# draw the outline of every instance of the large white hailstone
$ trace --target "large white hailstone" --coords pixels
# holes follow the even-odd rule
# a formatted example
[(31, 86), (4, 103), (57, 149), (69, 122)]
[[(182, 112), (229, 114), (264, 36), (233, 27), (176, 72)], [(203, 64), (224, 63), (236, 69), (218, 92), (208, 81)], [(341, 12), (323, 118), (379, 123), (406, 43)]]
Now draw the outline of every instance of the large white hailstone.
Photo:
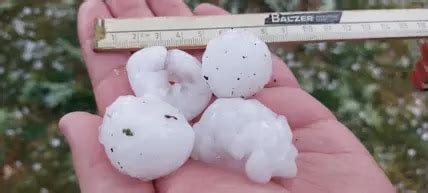
[(169, 174), (179, 168), (189, 157), (193, 147), (194, 141), (194, 132), (183, 115), (178, 110), (167, 103), (153, 96), (146, 95), (140, 98), (132, 96), (123, 96), (118, 98), (112, 105), (107, 108), (100, 130), (99, 141), (104, 145), (105, 151), (113, 166), (123, 173), (130, 176), (144, 180), (152, 180)]
[(207, 106), (211, 98), (212, 94), (209, 88), (203, 80), (201, 74), (201, 70), (200, 63), (197, 59), (183, 51), (177, 50), (173, 50), (167, 51), (165, 47), (150, 47), (141, 50), (133, 54), (129, 59), (126, 67), (130, 84), (136, 96), (142, 96), (146, 94), (154, 95), (167, 102), (178, 109), (183, 113), (188, 121), (199, 115)]
[(204, 162), (234, 169), (244, 171), (251, 180), (260, 183), (266, 183), (274, 176), (291, 178), (296, 176), (297, 172), (297, 167), (295, 161), (298, 152), (292, 143), (292, 133), (285, 117), (276, 114), (256, 100), (246, 100), (238, 98), (234, 98), (228, 99), (225, 98), (221, 99), (217, 99), (203, 114), (200, 121), (194, 125), (195, 135), (195, 143), (191, 158)]
[(272, 73), (272, 62), (271, 53), (266, 44), (257, 37), (248, 31), (236, 30), (231, 30), (225, 32), (219, 37), (210, 41), (203, 56), (202, 63), (202, 75), (207, 82), (212, 92), (219, 98), (233, 98), (237, 97), (246, 98), (250, 97), (260, 91), (270, 80)]

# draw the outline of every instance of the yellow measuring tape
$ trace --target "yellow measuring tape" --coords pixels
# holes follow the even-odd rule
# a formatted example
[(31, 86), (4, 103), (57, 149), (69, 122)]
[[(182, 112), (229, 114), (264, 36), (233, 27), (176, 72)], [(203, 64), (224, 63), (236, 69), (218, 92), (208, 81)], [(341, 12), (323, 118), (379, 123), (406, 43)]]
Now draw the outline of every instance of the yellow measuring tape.
[(410, 38), (428, 38), (428, 9), (398, 9), (396, 10), (369, 10), (347, 11), (313, 12), (272, 13), (258, 14), (249, 14), (214, 16), (176, 17), (137, 18), (129, 19), (97, 19), (95, 29), (95, 35), (94, 50), (134, 50), (151, 46), (163, 46), (171, 48), (204, 48), (210, 40), (220, 35), (223, 31), (233, 28), (247, 30), (258, 36), (267, 43), (281, 43), (294, 42), (303, 43), (327, 41), (341, 41), (375, 39)]

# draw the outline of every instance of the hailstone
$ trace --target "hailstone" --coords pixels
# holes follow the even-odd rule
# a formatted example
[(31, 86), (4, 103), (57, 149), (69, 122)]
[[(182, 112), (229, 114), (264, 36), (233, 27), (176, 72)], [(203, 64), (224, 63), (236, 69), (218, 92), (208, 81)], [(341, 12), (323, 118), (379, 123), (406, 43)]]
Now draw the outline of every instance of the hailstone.
[(168, 50), (164, 47), (149, 47), (135, 52), (129, 59), (126, 67), (130, 84), (136, 96), (142, 96), (146, 94), (154, 95), (166, 102), (177, 108), (183, 113), (188, 121), (199, 115), (207, 106), (212, 96), (212, 93), (201, 77), (201, 70), (200, 63), (197, 59), (183, 51), (179, 50)]
[(267, 183), (273, 176), (286, 177), (288, 178), (296, 176), (297, 168), (295, 161), (298, 153), (296, 148), (292, 143), (292, 133), (285, 117), (276, 114), (256, 100), (246, 100), (239, 98), (223, 98), (217, 100), (212, 104), (208, 108), (203, 114), (199, 122), (194, 125), (195, 137), (195, 145), (191, 157), (196, 160), (245, 172), (252, 181), (260, 183)]
[(100, 129), (99, 140), (104, 147), (107, 155), (113, 166), (122, 173), (133, 177), (148, 181), (167, 175), (179, 168), (189, 157), (193, 147), (194, 141), (194, 132), (183, 115), (175, 108), (154, 96), (146, 95), (140, 98), (132, 96), (121, 96), (110, 106), (107, 109)]
[(239, 30), (231, 30), (225, 32), (219, 37), (210, 41), (202, 58), (202, 76), (206, 81), (214, 95), (220, 98), (233, 98), (237, 97), (246, 98), (250, 97), (260, 91), (269, 81), (272, 75), (272, 60), (271, 53), (267, 45), (256, 36), (247, 31)]

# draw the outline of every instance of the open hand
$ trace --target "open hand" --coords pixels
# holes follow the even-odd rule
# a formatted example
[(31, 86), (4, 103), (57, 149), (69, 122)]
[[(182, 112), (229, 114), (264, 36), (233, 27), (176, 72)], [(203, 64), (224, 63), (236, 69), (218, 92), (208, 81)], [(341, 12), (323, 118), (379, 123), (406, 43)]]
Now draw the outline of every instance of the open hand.
[[(93, 28), (94, 18), (99, 17), (107, 18), (112, 17), (120, 18), (131, 17), (178, 16), (228, 14), (223, 10), (210, 4), (201, 4), (192, 12), (182, 0), (87, 0), (82, 5), (79, 11), (78, 26), (79, 37), (84, 58), (91, 80), (99, 112), (99, 116), (81, 112), (70, 113), (62, 118), (59, 125), (71, 147), (74, 165), (82, 193), (105, 193), (116, 192), (131, 193), (135, 192), (202, 193), (249, 193), (253, 192), (276, 193), (324, 193), (328, 192), (349, 193), (390, 193), (394, 192), (392, 185), (372, 157), (358, 140), (348, 129), (335, 119), (334, 115), (323, 105), (300, 88), (293, 74), (280, 59), (274, 57), (274, 72), (271, 82), (263, 91), (254, 97), (260, 101), (275, 112), (286, 116), (293, 130), (294, 142), (299, 152), (297, 160), (298, 174), (294, 179), (275, 179), (264, 185), (252, 183), (244, 176), (225, 170), (220, 169), (195, 161), (189, 161), (177, 171), (171, 175), (152, 182), (144, 182), (122, 175), (111, 166), (98, 139), (98, 131), (106, 106), (110, 105), (118, 96), (133, 94), (124, 68), (130, 55), (130, 52), (112, 53), (96, 53), (92, 50)], [(195, 57), (200, 57), (202, 51), (192, 51)]]

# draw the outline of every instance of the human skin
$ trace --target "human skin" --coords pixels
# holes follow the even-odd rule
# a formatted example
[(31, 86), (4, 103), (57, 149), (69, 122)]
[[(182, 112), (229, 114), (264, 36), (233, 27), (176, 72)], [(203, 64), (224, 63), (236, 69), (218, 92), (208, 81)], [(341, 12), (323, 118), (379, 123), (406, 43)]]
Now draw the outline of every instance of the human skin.
[[(193, 12), (180, 0), (111, 0), (107, 1), (95, 0), (87, 0), (80, 6), (78, 22), (78, 30), (83, 56), (88, 70), (99, 111), (98, 116), (83, 112), (76, 112), (65, 115), (59, 122), (59, 126), (66, 138), (71, 148), (74, 166), (82, 193), (111, 193), (115, 192), (132, 193), (136, 192), (189, 193), (249, 193), (253, 192), (274, 193), (336, 193), (391, 193), (396, 191), (384, 173), (361, 143), (345, 126), (341, 124), (327, 108), (299, 87), (297, 80), (284, 63), (274, 56), (273, 78), (264, 90), (254, 97), (275, 112), (288, 118), (294, 136), (293, 141), (299, 152), (297, 160), (298, 174), (294, 179), (275, 179), (264, 185), (250, 182), (244, 175), (217, 168), (195, 161), (189, 161), (177, 171), (170, 175), (152, 182), (144, 182), (121, 174), (112, 167), (104, 152), (102, 145), (98, 142), (98, 131), (106, 106), (110, 105), (118, 96), (132, 94), (124, 68), (130, 53), (126, 52), (104, 53), (96, 53), (92, 50), (93, 28), (94, 18), (99, 17), (107, 18), (112, 17), (120, 18), (133, 17), (210, 15), (228, 14), (223, 10), (210, 4), (200, 4)], [(196, 57), (200, 58), (202, 51), (190, 51)]]

